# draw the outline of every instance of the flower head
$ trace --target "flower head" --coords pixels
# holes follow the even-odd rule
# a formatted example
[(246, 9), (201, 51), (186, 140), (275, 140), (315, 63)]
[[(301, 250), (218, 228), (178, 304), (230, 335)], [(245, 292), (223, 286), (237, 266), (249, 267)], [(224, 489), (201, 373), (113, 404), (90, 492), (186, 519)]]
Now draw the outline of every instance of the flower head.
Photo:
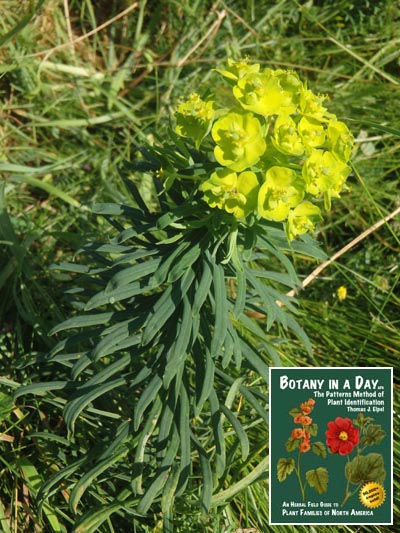
[(253, 73), (258, 73), (260, 69), (260, 64), (249, 65), (247, 60), (237, 61), (231, 59), (227, 59), (227, 65), (225, 69), (214, 69), (230, 82), (236, 82), (243, 77), (248, 74)]
[(176, 114), (176, 131), (180, 136), (194, 139), (197, 149), (201, 142), (208, 132), (215, 114), (215, 105), (213, 101), (203, 101), (197, 93), (193, 93), (187, 100), (179, 105)]
[(322, 220), (320, 208), (309, 201), (305, 201), (301, 203), (288, 213), (288, 218), (287, 231), (288, 239), (291, 240), (296, 236), (314, 230), (316, 224)]
[(258, 197), (258, 211), (261, 216), (269, 220), (280, 221), (285, 220), (289, 213), (290, 209), (298, 205), (304, 197), (304, 184), (302, 179), (297, 175), (295, 171), (286, 167), (276, 166), (272, 166), (266, 173), (265, 183), (261, 186)]
[(261, 73), (255, 72), (250, 72), (238, 80), (233, 90), (234, 95), (244, 109), (265, 116), (284, 113), (288, 114), (293, 113), (296, 109), (296, 100), (297, 92), (295, 92), (294, 83), (290, 83), (287, 76), (283, 77), (284, 71), (274, 71), (271, 69), (264, 69)]
[(298, 428), (296, 428), (292, 430), (291, 437), (294, 439), (300, 439), (304, 437), (305, 433), (304, 429)]
[(352, 421), (348, 418), (337, 417), (335, 421), (328, 422), (328, 431), (326, 431), (326, 443), (332, 453), (337, 453), (340, 455), (349, 455), (353, 450), (354, 446), (359, 445), (359, 429), (354, 427)]
[(212, 137), (216, 144), (214, 151), (215, 159), (222, 165), (230, 168), (235, 171), (240, 172), (256, 164), (266, 149), (266, 143), (263, 136), (261, 124), (257, 118), (251, 113), (243, 113), (245, 114), (231, 112), (222, 117), (215, 122), (212, 128)]
[(302, 172), (303, 177), (306, 182), (306, 188), (307, 192), (316, 197), (323, 195), (325, 208), (329, 211), (332, 197), (339, 197), (341, 192), (345, 185), (346, 178), (351, 173), (351, 168), (342, 161), (336, 158), (333, 153), (313, 148), (303, 167)]
[(233, 214), (238, 219), (245, 217), (256, 208), (259, 186), (256, 174), (250, 171), (246, 171), (239, 174), (228, 168), (221, 168), (212, 173), (209, 179), (203, 182), (200, 187), (204, 194), (204, 198), (210, 207), (217, 207)]
[(311, 448), (311, 445), (309, 440), (303, 440), (299, 445), (299, 450), (304, 453), (308, 452)]

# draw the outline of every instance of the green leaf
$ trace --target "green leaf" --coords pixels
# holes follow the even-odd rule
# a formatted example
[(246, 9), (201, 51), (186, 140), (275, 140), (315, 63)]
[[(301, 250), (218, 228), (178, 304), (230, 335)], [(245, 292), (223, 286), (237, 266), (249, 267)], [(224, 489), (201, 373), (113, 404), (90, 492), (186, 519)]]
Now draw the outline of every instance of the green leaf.
[(54, 335), (54, 334), (65, 330), (96, 326), (97, 325), (101, 325), (109, 323), (110, 319), (114, 316), (115, 312), (108, 312), (104, 313), (99, 313), (88, 315), (81, 315), (68, 319), (54, 327), (50, 332), (49, 335)]
[(183, 310), (182, 317), (179, 323), (176, 338), (171, 348), (168, 353), (163, 378), (163, 384), (166, 389), (169, 385), (174, 376), (181, 370), (186, 360), (187, 354), (191, 347), (192, 317), (192, 310), (186, 294), (183, 298)]
[(105, 293), (108, 293), (121, 287), (126, 286), (143, 278), (145, 278), (156, 271), (160, 262), (159, 258), (156, 259), (148, 260), (130, 267), (126, 267), (122, 270), (114, 275), (111, 279), (107, 285), (105, 289)]
[(190, 423), (190, 407), (189, 398), (186, 386), (184, 382), (181, 385), (181, 389), (179, 397), (179, 409), (180, 407), (179, 419), (180, 453), (180, 471), (179, 482), (177, 486), (177, 496), (181, 495), (184, 491), (187, 485), (191, 471), (191, 467), (192, 463), (191, 458), (191, 446)]
[(154, 400), (153, 404), (147, 418), (139, 435), (139, 439), (136, 446), (134, 461), (134, 469), (132, 473), (132, 489), (137, 494), (143, 494), (142, 481), (143, 471), (145, 459), (145, 453), (147, 444), (154, 431), (156, 430), (162, 410), (162, 403), (158, 394)]
[(194, 273), (190, 268), (180, 279), (165, 289), (162, 295), (154, 305), (152, 310), (149, 314), (149, 317), (142, 336), (142, 344), (146, 345), (159, 333), (166, 322), (174, 312), (191, 285), (194, 279)]
[(142, 515), (146, 514), (155, 499), (161, 492), (170, 474), (171, 468), (174, 465), (177, 452), (179, 448), (179, 434), (175, 425), (165, 456), (152, 481), (150, 486), (146, 491), (144, 495), (136, 509), (136, 512)]
[(98, 386), (90, 387), (83, 387), (79, 392), (79, 396), (73, 400), (69, 401), (65, 407), (64, 412), (64, 419), (69, 431), (73, 434), (75, 426), (75, 421), (84, 409), (94, 400), (105, 393), (122, 386), (126, 384), (126, 379), (120, 377), (112, 381), (104, 383)]
[(300, 443), (300, 439), (294, 439), (291, 437), (289, 437), (285, 444), (286, 451), (290, 453), (297, 449), (298, 449)]
[(278, 460), (277, 467), (277, 477), (279, 482), (281, 482), (285, 480), (287, 476), (291, 474), (293, 471), (295, 467), (295, 462), (293, 458), (281, 458)]
[(194, 413), (196, 417), (199, 416), (205, 402), (208, 398), (211, 392), (214, 382), (215, 365), (211, 354), (206, 347), (203, 351), (196, 343), (194, 354), (196, 369), (195, 375), (196, 395), (196, 400)]
[(208, 453), (204, 449), (192, 434), (192, 439), (197, 450), (199, 454), (200, 464), (203, 476), (202, 490), (201, 499), (201, 507), (204, 514), (208, 514), (211, 505), (211, 501), (213, 490), (213, 481), (212, 470)]
[(86, 303), (85, 307), (85, 311), (89, 311), (96, 308), (111, 304), (112, 305), (119, 302), (148, 291), (150, 287), (143, 286), (143, 284), (138, 282), (134, 282), (134, 283), (127, 285), (119, 287), (113, 290), (105, 290), (101, 291), (94, 296)]
[(246, 432), (242, 425), (238, 420), (236, 416), (229, 408), (224, 405), (221, 405), (221, 410), (231, 424), (238, 438), (241, 447), (242, 455), (242, 460), (245, 461), (249, 455), (250, 447), (249, 440), (247, 436)]
[(88, 472), (82, 476), (74, 486), (70, 494), (69, 505), (70, 509), (75, 513), (77, 512), (77, 507), (82, 497), (87, 489), (94, 481), (100, 475), (111, 467), (115, 465), (127, 456), (129, 452), (129, 449), (124, 449), (101, 461), (97, 460), (95, 466)]
[(313, 442), (311, 448), (312, 452), (316, 454), (318, 456), (324, 458), (327, 456), (327, 451), (325, 446), (323, 442), (317, 441), (318, 442)]
[[(95, 533), (100, 530), (100, 526), (113, 514), (127, 507), (125, 503), (118, 500), (110, 504), (105, 504), (103, 501), (102, 505), (90, 511), (79, 518), (75, 524), (74, 533)], [(130, 513), (135, 514), (134, 512), (130, 511)]]
[(303, 413), (302, 412), (299, 407), (294, 407), (296, 408), (292, 408), (289, 412), (289, 415), (293, 417), (294, 418)]
[(264, 362), (260, 356), (256, 351), (250, 344), (243, 340), (242, 340), (241, 344), (242, 352), (244, 357), (263, 379), (267, 385), (269, 382), (269, 366), (266, 364)]
[(61, 381), (44, 382), (40, 383), (36, 383), (24, 386), (22, 386), (14, 392), (14, 400), (24, 395), (29, 394), (44, 395), (48, 392), (58, 390), (66, 389), (67, 387), (72, 385), (72, 383), (67, 381)]
[(318, 432), (318, 425), (315, 423), (313, 423), (308, 426), (307, 425), (307, 430), (310, 434), (310, 435), (314, 437), (317, 436)]
[(351, 461), (346, 464), (345, 469), (345, 474), (347, 479), (354, 484), (364, 483), (368, 481), (373, 481), (382, 484), (384, 481), (386, 476), (386, 472), (382, 455), (377, 453), (371, 453), (364, 456), (357, 456)]
[(314, 488), (318, 494), (322, 494), (326, 492), (328, 487), (329, 475), (327, 469), (322, 467), (318, 467), (318, 468), (314, 470), (310, 470), (306, 472), (306, 479), (310, 487)]
[(236, 269), (236, 291), (234, 309), (233, 314), (236, 320), (242, 313), (245, 307), (246, 301), (246, 296), (247, 280), (246, 275), (243, 269)]
[(172, 266), (177, 258), (179, 259), (185, 251), (190, 245), (190, 240), (184, 240), (178, 247), (174, 246), (171, 252), (166, 259), (162, 261), (154, 277), (155, 284), (160, 285), (165, 282), (168, 276)]
[(366, 446), (371, 446), (380, 442), (386, 435), (386, 433), (379, 424), (370, 424), (365, 426), (363, 430), (363, 434), (361, 438), (361, 443)]
[(141, 394), (137, 405), (134, 414), (134, 428), (136, 432), (140, 425), (144, 412), (149, 405), (154, 401), (161, 387), (163, 382), (161, 377), (156, 373), (146, 388)]
[(213, 274), (214, 300), (214, 315), (215, 319), (214, 328), (210, 349), (211, 356), (215, 358), (220, 355), (220, 351), (224, 342), (227, 331), (227, 327), (229, 318), (228, 313), (228, 307), (224, 271), (222, 265), (217, 265), (213, 259), (211, 263)]
[(219, 479), (225, 471), (226, 461), (225, 438), (222, 424), (221, 411), (217, 395), (214, 389), (211, 389), (209, 397), (211, 416), (211, 424), (213, 432), (215, 444), (216, 462), (216, 473)]
[(193, 264), (199, 257), (201, 252), (204, 247), (206, 241), (207, 240), (203, 238), (200, 242), (192, 242), (190, 247), (188, 251), (184, 254), (179, 257), (179, 261), (172, 267), (168, 274), (167, 279), (168, 282), (173, 282), (180, 278)]
[(208, 296), (212, 281), (212, 273), (209, 262), (205, 259), (202, 263), (203, 269), (201, 277), (199, 282), (196, 287), (194, 299), (192, 307), (192, 312), (193, 316), (198, 315)]

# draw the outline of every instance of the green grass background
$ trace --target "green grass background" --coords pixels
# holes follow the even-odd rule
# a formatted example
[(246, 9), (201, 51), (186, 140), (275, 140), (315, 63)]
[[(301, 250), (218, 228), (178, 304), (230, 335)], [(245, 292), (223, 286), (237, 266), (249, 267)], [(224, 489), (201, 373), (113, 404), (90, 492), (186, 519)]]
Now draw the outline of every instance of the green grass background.
[[(356, 139), (355, 171), (348, 180), (351, 190), (338, 199), (318, 230), (318, 238), (329, 257), (400, 206), (399, 170), (400, 166), (400, 6), (391, 0), (282, 1), (260, 0), (204, 1), (176, 0), (3, 0), (0, 15), (0, 429), (0, 531), (70, 531), (71, 515), (67, 505), (68, 487), (38, 513), (36, 497), (41, 482), (68, 462), (63, 439), (57, 406), (43, 400), (15, 407), (11, 394), (18, 385), (54, 377), (51, 366), (27, 365), (35, 354), (45, 352), (53, 341), (46, 336), (51, 327), (72, 313), (65, 291), (68, 280), (48, 269), (53, 262), (69, 259), (87, 238), (106, 237), (110, 227), (90, 212), (91, 203), (123, 200), (126, 193), (116, 171), (124, 159), (135, 158), (137, 144), (166, 134), (170, 116), (180, 99), (193, 91), (204, 92), (214, 81), (213, 67), (224, 65), (227, 57), (247, 57), (269, 67), (296, 69), (313, 91), (330, 95), (329, 109), (349, 125)], [(400, 220), (398, 215), (373, 232), (327, 268), (299, 294), (302, 324), (310, 337), (315, 351), (311, 359), (294, 339), (282, 348), (282, 359), (287, 365), (398, 366), (400, 351), (399, 249)], [(231, 498), (228, 506), (215, 507), (207, 518), (182, 501), (177, 507), (177, 531), (234, 532), (269, 531), (267, 475)], [(251, 472), (267, 453), (268, 432), (249, 421), (249, 434), (256, 448), (248, 463), (225, 480), (224, 490)], [(143, 522), (119, 512), (104, 523), (100, 531), (162, 531), (158, 513)], [(395, 414), (394, 437), (394, 489), (399, 491), (399, 423)], [(306, 277), (317, 265), (302, 257), (296, 259), (296, 269)], [(91, 499), (107, 498), (107, 484), (100, 481), (91, 488)], [(93, 420), (87, 418), (80, 440), (90, 447)], [(31, 436), (44, 430), (58, 436), (60, 442)], [(307, 527), (274, 526), (273, 531), (310, 531)], [(137, 174), (136, 181), (144, 193), (151, 194), (146, 179)], [(335, 291), (344, 284), (348, 297), (340, 302)], [(393, 531), (389, 526), (369, 526), (364, 531)], [(398, 376), (395, 370), (395, 410), (399, 404)], [(394, 518), (399, 523), (398, 501), (395, 497)], [(336, 527), (325, 526), (317, 531), (338, 531)], [(341, 530), (358, 531), (357, 527), (342, 526)]]

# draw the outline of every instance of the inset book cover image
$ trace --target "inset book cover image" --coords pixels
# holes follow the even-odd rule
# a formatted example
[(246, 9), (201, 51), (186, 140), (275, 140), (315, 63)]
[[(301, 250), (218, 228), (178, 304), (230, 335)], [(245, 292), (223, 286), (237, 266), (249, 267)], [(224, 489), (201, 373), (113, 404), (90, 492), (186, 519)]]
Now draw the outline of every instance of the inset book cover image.
[(392, 492), (393, 470), (393, 367), (324, 367), (318, 368), (270, 367), (270, 431), (269, 500), (271, 525), (294, 524), (337, 524), (344, 525), (393, 524), (393, 496)]

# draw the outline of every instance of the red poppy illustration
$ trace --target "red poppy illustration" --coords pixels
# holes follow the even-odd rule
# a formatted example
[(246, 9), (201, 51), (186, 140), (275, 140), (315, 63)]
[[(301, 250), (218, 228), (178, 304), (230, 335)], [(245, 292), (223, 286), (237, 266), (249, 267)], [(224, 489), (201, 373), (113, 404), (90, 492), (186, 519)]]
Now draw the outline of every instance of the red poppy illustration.
[(352, 421), (348, 418), (337, 417), (334, 421), (328, 422), (328, 431), (326, 431), (326, 443), (332, 453), (337, 453), (342, 456), (350, 454), (355, 446), (359, 445), (359, 429), (354, 426)]

